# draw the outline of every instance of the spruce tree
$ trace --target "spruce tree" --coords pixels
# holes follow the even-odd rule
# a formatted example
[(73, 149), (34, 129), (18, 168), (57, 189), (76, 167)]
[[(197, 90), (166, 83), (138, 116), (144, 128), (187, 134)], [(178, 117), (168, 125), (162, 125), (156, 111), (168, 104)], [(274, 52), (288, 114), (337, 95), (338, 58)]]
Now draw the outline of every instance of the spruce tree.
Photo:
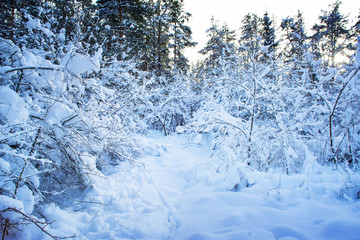
[(353, 29), (354, 34), (352, 35), (359, 36), (360, 34), (360, 12), (357, 18), (357, 21), (354, 25), (352, 29)]
[(243, 60), (243, 64), (247, 64), (251, 62), (251, 58), (255, 58), (252, 60), (256, 61), (259, 59), (261, 46), (260, 22), (260, 18), (255, 14), (252, 14), (248, 13), (249, 14), (245, 15), (242, 21), (241, 34), (239, 42), (240, 44), (240, 49), (239, 53)]
[(105, 60), (109, 60), (115, 56), (118, 60), (121, 53), (121, 39), (123, 35), (122, 29), (123, 27), (123, 14), (124, 8), (123, 4), (126, 2), (123, 0), (97, 0), (97, 15), (99, 19), (99, 23), (98, 40), (97, 40), (102, 46), (104, 51), (103, 54)]
[(152, 65), (151, 63), (148, 69), (155, 72), (157, 76), (162, 75), (170, 70), (170, 62), (169, 55), (170, 51), (168, 47), (170, 42), (169, 31), (170, 27), (169, 18), (170, 2), (163, 0), (158, 0), (152, 4), (152, 10), (153, 14), (150, 22), (152, 30), (151, 38), (149, 38), (150, 42), (149, 46), (153, 46), (150, 50), (150, 56), (152, 60)]
[(147, 47), (146, 42), (146, 36), (149, 30), (148, 25), (146, 21), (151, 12), (147, 3), (140, 0), (136, 0), (132, 1), (129, 1), (125, 9), (123, 18), (124, 20), (123, 26), (124, 42), (124, 51), (126, 51), (126, 55), (125, 59), (129, 59), (133, 58), (140, 59), (144, 56)]
[(278, 43), (276, 41), (275, 29), (274, 29), (272, 20), (269, 18), (268, 13), (269, 12), (265, 12), (264, 16), (261, 21), (262, 25), (261, 33), (263, 41), (263, 46), (267, 48), (267, 50), (264, 55), (264, 59), (262, 60), (266, 61), (270, 58), (272, 57), (272, 56), (275, 52), (276, 47)]

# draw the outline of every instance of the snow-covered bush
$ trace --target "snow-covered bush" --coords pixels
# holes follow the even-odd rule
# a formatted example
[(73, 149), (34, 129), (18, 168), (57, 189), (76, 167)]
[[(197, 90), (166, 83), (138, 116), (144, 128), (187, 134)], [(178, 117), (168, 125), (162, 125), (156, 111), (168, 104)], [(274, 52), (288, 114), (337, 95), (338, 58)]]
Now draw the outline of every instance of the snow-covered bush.
[[(188, 129), (194, 132), (195, 136), (199, 134), (208, 134), (214, 153), (225, 161), (226, 165), (232, 165), (244, 162), (259, 170), (280, 169), (287, 173), (301, 172), (306, 162), (306, 152), (311, 151), (321, 164), (348, 164), (353, 167), (358, 166), (358, 134), (359, 122), (358, 115), (359, 91), (357, 83), (359, 79), (358, 66), (356, 62), (350, 66), (342, 68), (330, 68), (323, 64), (321, 60), (314, 60), (312, 53), (306, 52), (301, 61), (284, 61), (280, 58), (265, 62), (256, 57), (258, 53), (248, 50), (248, 61), (240, 56), (220, 57), (217, 62), (219, 66), (211, 70), (203, 70), (202, 80), (204, 87), (202, 92), (203, 100), (200, 108)], [(264, 47), (261, 51), (267, 51)]]
[(257, 169), (262, 170), (267, 170), (271, 168), (280, 168), (287, 172), (292, 171), (296, 171), (295, 163), (286, 159), (286, 149), (294, 151), (295, 146), (286, 139), (278, 137), (283, 134), (283, 130), (280, 126), (284, 121), (283, 116), (287, 108), (285, 108), (287, 97), (281, 90), (281, 77), (274, 61), (272, 66), (261, 62), (253, 61), (244, 68), (237, 67), (241, 64), (239, 59), (234, 64), (234, 58), (228, 59), (223, 58), (218, 61), (221, 67), (217, 69), (203, 81), (207, 81), (206, 96), (201, 107), (192, 123), (191, 129), (200, 134), (207, 133), (211, 135), (212, 147), (217, 155), (225, 160), (226, 164), (231, 165), (237, 162), (244, 162)]
[(193, 95), (188, 86), (189, 82), (188, 78), (185, 74), (183, 75), (178, 74), (173, 76), (174, 77), (170, 80), (164, 77), (154, 77), (151, 84), (149, 86), (149, 90), (143, 98), (143, 106), (139, 109), (144, 121), (148, 124), (150, 128), (162, 131), (166, 135), (175, 132), (176, 128), (180, 126), (183, 126), (190, 121), (194, 107), (196, 103), (197, 97)]
[[(82, 49), (80, 44), (72, 43), (61, 47), (67, 50), (56, 56), (57, 62), (47, 57), (47, 51), (40, 48), (31, 49), (24, 46), (20, 47), (5, 39), (0, 39), (0, 84), (0, 131), (1, 195), (3, 204), (0, 210), (1, 216), (0, 220), (5, 232), (10, 230), (15, 233), (28, 223), (33, 223), (46, 233), (42, 227), (46, 223), (36, 218), (41, 205), (54, 201), (61, 206), (72, 204), (74, 200), (84, 198), (83, 191), (92, 187), (92, 176), (107, 173), (111, 166), (123, 161), (133, 161), (142, 150), (130, 133), (143, 129), (135, 107), (138, 99), (146, 88), (146, 81), (142, 86), (140, 81), (145, 81), (146, 76), (141, 75), (130, 62), (122, 63), (115, 63), (100, 71), (101, 48), (91, 56)], [(113, 87), (110, 80), (118, 81), (118, 86)], [(31, 27), (44, 28), (42, 24)]]
[(355, 62), (347, 66), (339, 68), (330, 68), (325, 65), (319, 60), (314, 60), (311, 54), (308, 54), (304, 65), (298, 70), (299, 76), (295, 78), (292, 84), (287, 84), (283, 89), (292, 95), (292, 108), (293, 115), (291, 121), (296, 128), (297, 134), (315, 155), (322, 164), (348, 164), (353, 167), (357, 168), (358, 160), (358, 143), (357, 145), (359, 118), (358, 113), (359, 94), (360, 94), (358, 86), (359, 76), (358, 71), (359, 67)]

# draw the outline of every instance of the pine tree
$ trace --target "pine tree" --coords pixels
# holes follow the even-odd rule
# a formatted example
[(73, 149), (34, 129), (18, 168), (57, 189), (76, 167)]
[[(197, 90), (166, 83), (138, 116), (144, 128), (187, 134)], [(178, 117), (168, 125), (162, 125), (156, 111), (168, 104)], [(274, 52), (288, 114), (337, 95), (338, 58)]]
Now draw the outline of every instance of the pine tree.
[(90, 0), (83, 0), (77, 3), (77, 12), (75, 16), (76, 20), (76, 32), (73, 34), (76, 34), (76, 42), (80, 42), (85, 51), (86, 51), (92, 56), (93, 56), (99, 44), (98, 40), (98, 31), (99, 19), (96, 15), (96, 5)]
[(126, 9), (125, 9), (123, 18), (124, 20), (123, 26), (124, 42), (124, 50), (126, 53), (127, 57), (125, 57), (125, 60), (134, 58), (138, 59), (142, 59), (145, 53), (147, 47), (146, 40), (146, 36), (149, 30), (147, 21), (148, 17), (151, 13), (149, 9), (149, 5), (147, 3), (140, 0), (129, 1)]
[(206, 56), (206, 65), (212, 68), (218, 66), (218, 61), (222, 58), (231, 56), (235, 50), (235, 32), (229, 29), (229, 28), (226, 24), (221, 27), (219, 26), (217, 21), (212, 16), (211, 23), (211, 27), (207, 30), (209, 41), (208, 39), (206, 46), (199, 52)]
[(360, 12), (357, 18), (357, 22), (354, 24), (353, 29), (354, 34), (352, 35), (359, 36), (360, 34)]
[(109, 60), (113, 58), (120, 59), (121, 53), (121, 44), (123, 33), (122, 29), (123, 27), (123, 15), (125, 0), (97, 0), (97, 15), (99, 19), (99, 28), (97, 37), (97, 41), (102, 45), (104, 51), (103, 54), (105, 60)]
[(59, 33), (65, 30), (65, 41), (68, 42), (74, 39), (74, 35), (76, 31), (76, 27), (77, 23), (75, 15), (76, 7), (76, 1), (74, 0), (49, 0), (47, 3), (52, 5), (48, 6), (48, 10), (52, 19), (49, 19), (49, 20), (51, 24), (51, 28), (55, 33)]
[(171, 0), (170, 3), (170, 25), (171, 23), (170, 32), (170, 36), (171, 40), (170, 47), (172, 50), (173, 58), (172, 56), (173, 69), (178, 70), (185, 72), (189, 69), (188, 61), (184, 54), (184, 49), (188, 47), (192, 47), (196, 45), (196, 43), (191, 41), (191, 36), (192, 32), (189, 26), (185, 25), (189, 20), (191, 14), (183, 11), (183, 0)]
[(307, 37), (305, 31), (303, 18), (302, 14), (299, 10), (297, 15), (295, 19), (289, 17), (282, 20), (281, 27), (286, 33), (285, 36), (285, 41), (286, 41), (284, 49), (282, 52), (288, 60), (289, 59), (294, 60), (301, 61), (303, 58), (307, 48), (306, 41)]
[(152, 29), (152, 33), (150, 39), (150, 45), (152, 48), (150, 51), (150, 56), (152, 60), (152, 64), (149, 65), (149, 70), (155, 71), (156, 75), (159, 76), (166, 73), (170, 70), (170, 62), (169, 55), (170, 51), (168, 47), (170, 41), (169, 32), (170, 26), (169, 22), (169, 18), (170, 2), (163, 0), (157, 0), (153, 5), (153, 14), (152, 18), (150, 22)]
[(26, 23), (28, 19), (24, 16), (27, 14), (34, 16), (38, 16), (39, 12), (39, 8), (41, 7), (41, 2), (34, 0), (2, 0), (0, 3), (0, 37), (16, 41), (21, 41), (20, 38), (26, 34)]
[(350, 31), (351, 37), (351, 41), (348, 45), (348, 49), (353, 52), (357, 49), (356, 45), (358, 42), (358, 38), (360, 35), (360, 14), (359, 12), (356, 23), (351, 27)]
[(319, 17), (320, 23), (313, 26), (314, 35), (312, 37), (312, 47), (319, 57), (322, 56), (324, 59), (329, 61), (331, 66), (336, 66), (336, 58), (339, 54), (343, 54), (347, 44), (347, 40), (349, 36), (349, 31), (346, 26), (348, 22), (347, 17), (341, 14), (339, 10), (341, 3), (340, 1), (337, 1), (329, 7), (333, 8), (329, 11), (322, 11), (322, 15)]
[(17, 19), (17, 15), (19, 11), (18, 6), (18, 1), (9, 0), (5, 0), (0, 2), (0, 20), (1, 34), (0, 36), (3, 38), (10, 38), (12, 41), (14, 38), (15, 33), (16, 35), (16, 25), (18, 24), (16, 20)]

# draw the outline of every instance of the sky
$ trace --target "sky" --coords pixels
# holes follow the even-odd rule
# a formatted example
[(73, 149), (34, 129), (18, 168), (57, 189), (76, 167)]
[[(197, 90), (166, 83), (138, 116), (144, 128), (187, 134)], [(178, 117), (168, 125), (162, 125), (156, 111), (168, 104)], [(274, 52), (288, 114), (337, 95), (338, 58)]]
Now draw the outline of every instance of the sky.
[[(192, 63), (193, 62), (202, 57), (197, 52), (205, 46), (207, 39), (206, 31), (209, 27), (211, 17), (214, 16), (216, 20), (218, 20), (220, 25), (227, 23), (231, 30), (238, 30), (241, 26), (241, 21), (246, 13), (254, 13), (261, 17), (268, 10), (270, 17), (275, 17), (276, 28), (278, 28), (282, 19), (288, 16), (292, 17), (296, 15), (298, 10), (302, 11), (303, 13), (306, 28), (309, 29), (317, 22), (322, 10), (330, 10), (329, 5), (336, 1), (334, 0), (254, 0), (184, 0), (184, 10), (192, 14), (192, 16), (188, 24), (191, 28), (193, 33), (193, 41), (198, 42), (198, 44), (195, 48), (187, 49), (186, 54)], [(359, 14), (360, 4), (360, 0), (343, 0), (339, 11), (343, 14), (349, 14), (349, 21), (354, 20)]]

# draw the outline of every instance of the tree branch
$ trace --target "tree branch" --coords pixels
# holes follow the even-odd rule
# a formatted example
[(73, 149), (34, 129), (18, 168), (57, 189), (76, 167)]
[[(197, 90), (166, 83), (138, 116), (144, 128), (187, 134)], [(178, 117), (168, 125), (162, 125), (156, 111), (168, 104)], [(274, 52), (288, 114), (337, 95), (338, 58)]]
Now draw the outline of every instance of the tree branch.
[(4, 73), (8, 73), (16, 71), (29, 70), (59, 70), (58, 68), (48, 67), (43, 67), (35, 66), (37, 67), (33, 66), (35, 67), (21, 67), (13, 68), (4, 72)]

